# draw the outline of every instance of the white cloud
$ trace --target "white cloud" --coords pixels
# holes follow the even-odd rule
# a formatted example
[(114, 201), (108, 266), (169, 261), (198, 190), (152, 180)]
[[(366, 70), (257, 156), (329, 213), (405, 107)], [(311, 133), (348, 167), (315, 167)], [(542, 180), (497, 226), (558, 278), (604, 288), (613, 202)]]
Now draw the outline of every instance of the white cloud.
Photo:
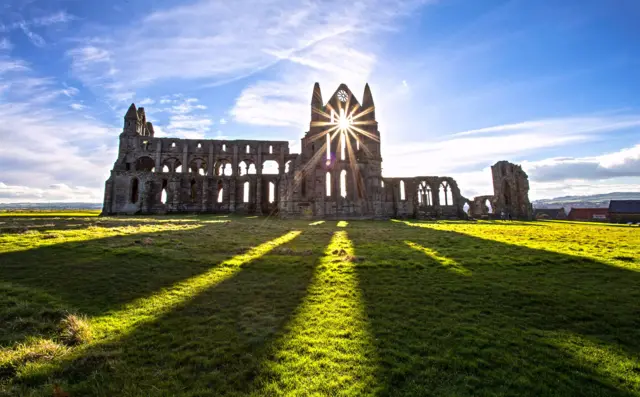
[(352, 47), (349, 52), (326, 54), (332, 58), (330, 63), (319, 63), (321, 54), (310, 57), (304, 52), (314, 50), (315, 45), (321, 42), (342, 39), (368, 31), (381, 29), (386, 22), (423, 0), (366, 0), (350, 4), (339, 0), (308, 0), (300, 3), (282, 0), (260, 1), (241, 0), (230, 2), (222, 2), (215, 0), (201, 0), (193, 3), (154, 12), (132, 25), (130, 29), (121, 29), (109, 37), (89, 38), (71, 52), (75, 74), (88, 84), (105, 86), (102, 76), (107, 76), (114, 83), (125, 82), (132, 90), (155, 81), (171, 79), (206, 79), (215, 84), (249, 75), (285, 59), (314, 68), (326, 68), (343, 58), (343, 64), (358, 68), (361, 62), (350, 64), (348, 59), (366, 61), (367, 54), (354, 52)]
[(152, 99), (147, 97), (147, 98), (142, 99), (139, 103), (139, 105), (144, 106), (151, 105), (155, 103), (156, 102)]
[(20, 185), (8, 185), (0, 181), (0, 203), (38, 202), (101, 202), (103, 197), (101, 188), (89, 188), (80, 186), (72, 187), (65, 184), (54, 184), (47, 187), (37, 188)]
[(78, 103), (73, 103), (69, 106), (73, 109), (76, 110), (81, 110), (85, 108), (86, 106), (82, 104)]
[(640, 144), (614, 152), (590, 157), (577, 157), (553, 158), (537, 161), (527, 161), (523, 162), (523, 166), (529, 173), (532, 180), (539, 182), (551, 182), (567, 180), (571, 179), (576, 180), (591, 181), (624, 177), (640, 177)]
[[(83, 189), (91, 190), (93, 195), (100, 191), (116, 156), (116, 148), (119, 129), (107, 126), (95, 120), (89, 122), (64, 106), (74, 104), (64, 102), (65, 92), (69, 87), (61, 87), (51, 79), (33, 76), (30, 70), (26, 69), (19, 72), (11, 72), (10, 84), (5, 93), (5, 99), (0, 98), (0, 136), (2, 143), (0, 147), (0, 168), (4, 171), (0, 177), (3, 187), (1, 199), (10, 199), (16, 201), (29, 197), (35, 198), (44, 197), (52, 190), (51, 185), (67, 186), (66, 197), (71, 199), (74, 194), (78, 197), (84, 197)], [(62, 195), (51, 194), (52, 199), (65, 199)], [(5, 76), (0, 72), (0, 79)]]
[(223, 125), (227, 124), (227, 120), (223, 118), (222, 117), (219, 121), (219, 124)]

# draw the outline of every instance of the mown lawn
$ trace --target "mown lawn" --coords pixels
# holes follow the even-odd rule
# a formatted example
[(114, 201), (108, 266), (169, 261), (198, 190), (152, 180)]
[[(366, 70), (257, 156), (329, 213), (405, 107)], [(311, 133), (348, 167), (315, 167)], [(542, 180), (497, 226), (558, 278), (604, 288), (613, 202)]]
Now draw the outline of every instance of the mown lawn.
[[(139, 218), (101, 218), (75, 213), (0, 218), (0, 395), (33, 396), (151, 396), (287, 395), (472, 396), (640, 396), (640, 228), (620, 225), (537, 222), (495, 222), (343, 221), (311, 222), (228, 216), (195, 216)], [(68, 339), (70, 314), (84, 327), (75, 340)]]

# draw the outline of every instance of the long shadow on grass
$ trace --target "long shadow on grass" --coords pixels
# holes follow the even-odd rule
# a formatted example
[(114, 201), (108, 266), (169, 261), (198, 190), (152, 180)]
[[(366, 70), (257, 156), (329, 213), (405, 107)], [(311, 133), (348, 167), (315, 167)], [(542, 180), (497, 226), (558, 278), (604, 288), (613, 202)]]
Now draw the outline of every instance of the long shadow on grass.
[(631, 396), (640, 392), (640, 328), (638, 303), (640, 296), (640, 273), (619, 268), (583, 258), (485, 240), (453, 232), (391, 224), (384, 230), (356, 226), (349, 231), (357, 255), (365, 259), (356, 267), (370, 323), (380, 358), (378, 378), (385, 388), (381, 395), (448, 396), (473, 395), (552, 396)]
[[(4, 310), (0, 310), (0, 318), (12, 333), (0, 338), (2, 345), (17, 342), (41, 328), (49, 329), (56, 323), (50, 318), (53, 313), (59, 317), (64, 312), (63, 308), (93, 317), (119, 308), (123, 305), (208, 270), (215, 264), (283, 234), (283, 229), (279, 227), (265, 227), (243, 234), (240, 226), (214, 223), (188, 230), (168, 230), (151, 233), (132, 234), (84, 241), (63, 243), (22, 251), (0, 254), (0, 282), (5, 293), (0, 299)], [(45, 304), (46, 299), (34, 299), (39, 296), (50, 296), (56, 299), (49, 305)], [(45, 327), (44, 322), (51, 323)]]
[(304, 298), (313, 275), (317, 259), (331, 235), (321, 229), (318, 233), (305, 232), (289, 243), (244, 266), (232, 276), (155, 320), (140, 326), (127, 335), (112, 342), (91, 347), (79, 357), (63, 364), (52, 379), (35, 376), (22, 378), (26, 392), (27, 385), (37, 386), (55, 381), (72, 395), (120, 395), (124, 396), (187, 395), (217, 395), (240, 394), (249, 391), (252, 381), (258, 373), (269, 343), (287, 323)]

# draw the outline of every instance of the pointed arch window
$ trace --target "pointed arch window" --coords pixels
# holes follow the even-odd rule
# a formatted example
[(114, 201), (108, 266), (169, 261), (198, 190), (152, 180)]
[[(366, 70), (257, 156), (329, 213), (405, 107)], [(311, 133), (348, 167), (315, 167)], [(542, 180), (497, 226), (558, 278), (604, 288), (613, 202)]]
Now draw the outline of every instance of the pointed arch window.
[(347, 172), (346, 170), (342, 170), (340, 174), (340, 191), (341, 197), (346, 198), (347, 196)]
[(405, 190), (405, 186), (404, 181), (400, 181), (400, 189), (399, 187), (400, 193), (400, 200), (404, 201), (405, 200), (406, 200)]
[(327, 172), (326, 175), (326, 196), (331, 196), (331, 176), (330, 172)]
[(243, 186), (244, 186), (243, 191), (243, 201), (244, 203), (248, 203), (249, 201), (249, 195), (250, 185), (249, 181), (246, 181)]
[(269, 203), (274, 203), (275, 201), (275, 186), (274, 182), (269, 182), (268, 193), (268, 199)]

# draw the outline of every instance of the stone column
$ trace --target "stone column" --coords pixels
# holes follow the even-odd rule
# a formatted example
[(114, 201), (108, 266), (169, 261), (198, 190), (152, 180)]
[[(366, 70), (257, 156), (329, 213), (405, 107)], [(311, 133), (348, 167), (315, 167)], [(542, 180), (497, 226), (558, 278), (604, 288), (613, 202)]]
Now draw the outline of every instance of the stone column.
[(183, 168), (182, 169), (182, 173), (187, 173), (189, 172), (188, 167), (188, 144), (185, 140), (183, 148), (183, 160), (182, 164)]
[(203, 177), (202, 190), (201, 211), (204, 212), (208, 210), (207, 206), (208, 192), (208, 182), (209, 178), (205, 177), (204, 179)]
[(214, 154), (213, 156), (214, 150), (214, 144), (212, 141), (209, 146), (209, 154), (207, 168), (207, 176), (211, 177), (213, 175), (214, 159)]
[(256, 195), (255, 193), (256, 201), (256, 213), (262, 216), (262, 173), (263, 169), (262, 152), (262, 144), (258, 144), (257, 150), (258, 152), (257, 156), (256, 173)]
[(162, 172), (161, 156), (162, 148), (162, 144), (161, 140), (158, 140), (157, 143), (156, 147), (156, 151), (155, 168), (156, 172)]

